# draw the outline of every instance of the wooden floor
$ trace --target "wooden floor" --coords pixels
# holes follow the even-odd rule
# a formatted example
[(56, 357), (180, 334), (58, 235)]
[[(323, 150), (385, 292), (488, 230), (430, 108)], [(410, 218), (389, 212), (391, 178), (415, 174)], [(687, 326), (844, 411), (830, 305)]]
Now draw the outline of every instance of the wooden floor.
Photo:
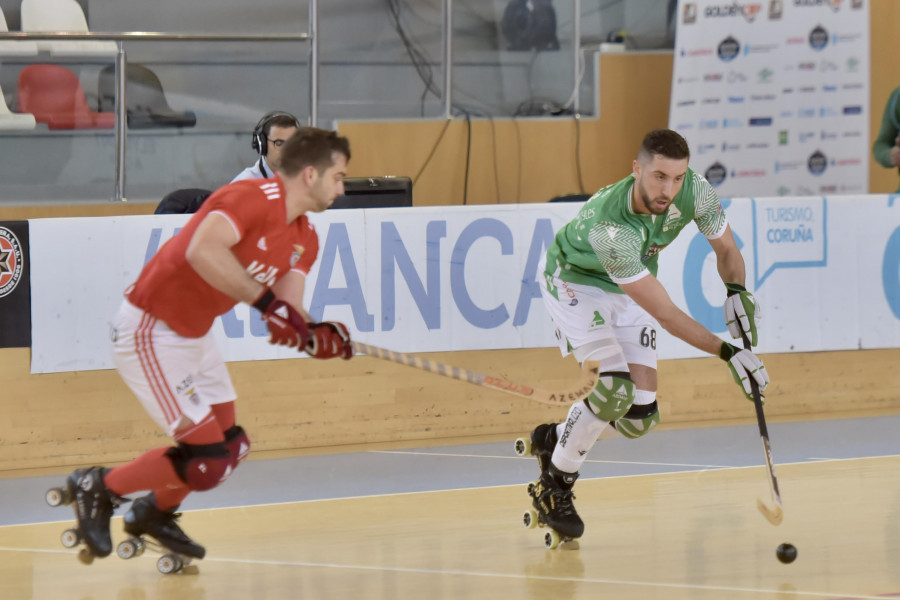
[[(576, 504), (588, 527), (578, 550), (549, 550), (542, 547), (542, 530), (526, 530), (520, 520), (528, 501), (523, 485), (185, 512), (181, 523), (192, 536), (206, 544), (209, 558), (199, 563), (199, 574), (163, 576), (156, 571), (154, 554), (124, 561), (114, 556), (85, 567), (57, 541), (65, 523), (0, 527), (0, 598), (7, 600), (53, 599), (106, 600), (239, 600), (276, 598), (422, 600), (481, 598), (668, 600), (698, 599), (881, 598), (900, 597), (900, 456), (779, 465), (778, 474), (785, 492), (785, 521), (780, 527), (771, 526), (754, 508), (757, 496), (769, 499), (765, 473), (761, 467), (583, 480), (576, 485)], [(776, 560), (775, 547), (786, 540), (798, 546), (797, 562), (785, 566)], [(121, 538), (121, 519), (113, 520), (114, 537)]]

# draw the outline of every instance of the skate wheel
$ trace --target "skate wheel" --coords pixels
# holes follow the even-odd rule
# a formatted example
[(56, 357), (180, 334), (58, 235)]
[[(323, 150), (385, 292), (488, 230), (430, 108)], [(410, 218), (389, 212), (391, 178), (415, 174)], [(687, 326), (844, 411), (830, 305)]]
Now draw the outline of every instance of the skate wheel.
[(552, 529), (545, 534), (544, 539), (545, 547), (548, 549), (556, 549), (559, 545), (561, 541), (560, 535), (556, 531)]
[(78, 545), (81, 541), (81, 537), (77, 529), (66, 529), (61, 535), (61, 542), (64, 547), (69, 548), (73, 548)]
[(69, 496), (66, 490), (59, 488), (52, 488), (45, 493), (45, 500), (48, 505), (55, 507), (69, 503)]
[(515, 452), (518, 456), (523, 456), (530, 455), (532, 447), (531, 442), (529, 438), (524, 437), (516, 439), (514, 448)]
[(139, 545), (133, 540), (129, 539), (118, 544), (116, 552), (119, 557), (124, 560), (127, 560), (139, 555)]
[(171, 574), (176, 572), (182, 568), (182, 561), (176, 556), (172, 554), (167, 554), (160, 557), (157, 562), (157, 568), (160, 573), (165, 574)]
[(526, 528), (531, 529), (536, 528), (539, 522), (537, 511), (533, 509), (528, 509), (523, 515), (523, 523)]
[(82, 548), (78, 553), (77, 558), (82, 564), (89, 565), (93, 563), (95, 556), (86, 548)]

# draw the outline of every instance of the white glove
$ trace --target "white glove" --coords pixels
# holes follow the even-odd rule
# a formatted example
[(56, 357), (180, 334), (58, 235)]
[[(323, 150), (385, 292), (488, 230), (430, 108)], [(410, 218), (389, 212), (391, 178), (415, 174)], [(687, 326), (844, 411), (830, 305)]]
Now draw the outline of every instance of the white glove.
[(736, 339), (741, 338), (741, 331), (746, 332), (750, 340), (751, 346), (756, 346), (758, 342), (757, 321), (762, 317), (757, 299), (741, 285), (734, 283), (725, 283), (728, 295), (724, 304), (724, 319), (730, 335)]
[(754, 401), (750, 380), (751, 376), (757, 384), (762, 398), (762, 393), (766, 388), (770, 380), (763, 362), (754, 354), (750, 350), (740, 349), (723, 341), (719, 356), (728, 363), (729, 368), (735, 381), (742, 387), (745, 396), (750, 400)]

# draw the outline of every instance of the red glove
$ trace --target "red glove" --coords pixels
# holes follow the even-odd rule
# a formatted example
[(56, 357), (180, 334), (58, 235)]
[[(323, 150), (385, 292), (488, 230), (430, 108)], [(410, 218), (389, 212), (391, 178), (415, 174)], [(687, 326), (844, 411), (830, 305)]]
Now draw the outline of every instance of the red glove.
[(300, 313), (287, 303), (276, 299), (274, 293), (268, 288), (252, 305), (262, 312), (262, 318), (266, 322), (270, 335), (270, 343), (300, 349), (305, 348), (310, 341), (311, 337), (310, 328)]
[(312, 357), (320, 359), (328, 359), (338, 357), (348, 360), (353, 356), (353, 348), (349, 332), (344, 324), (337, 322), (322, 322), (309, 324), (311, 335), (305, 347), (306, 352)]

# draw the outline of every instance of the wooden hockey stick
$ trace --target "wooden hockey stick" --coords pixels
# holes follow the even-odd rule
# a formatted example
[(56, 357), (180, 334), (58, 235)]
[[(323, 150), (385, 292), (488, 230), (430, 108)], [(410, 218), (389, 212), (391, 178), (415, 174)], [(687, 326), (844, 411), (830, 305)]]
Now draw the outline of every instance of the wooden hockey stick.
[[(774, 468), (771, 447), (763, 409), (763, 404), (758, 384), (753, 377), (748, 375), (754, 401), (759, 430), (764, 450), (773, 507), (768, 506), (761, 498), (757, 498), (757, 508), (770, 523), (777, 526), (783, 521), (783, 507), (778, 483)], [(746, 333), (741, 331), (744, 349), (751, 350), (751, 345)]]
[(514, 382), (495, 376), (478, 373), (413, 355), (401, 353), (354, 341), (353, 345), (355, 352), (416, 368), (480, 386), (485, 387), (544, 404), (556, 406), (567, 406), (576, 401), (585, 398), (594, 387), (597, 380), (597, 375), (589, 371), (584, 372), (581, 379), (576, 384), (556, 390), (538, 388), (524, 383)]

